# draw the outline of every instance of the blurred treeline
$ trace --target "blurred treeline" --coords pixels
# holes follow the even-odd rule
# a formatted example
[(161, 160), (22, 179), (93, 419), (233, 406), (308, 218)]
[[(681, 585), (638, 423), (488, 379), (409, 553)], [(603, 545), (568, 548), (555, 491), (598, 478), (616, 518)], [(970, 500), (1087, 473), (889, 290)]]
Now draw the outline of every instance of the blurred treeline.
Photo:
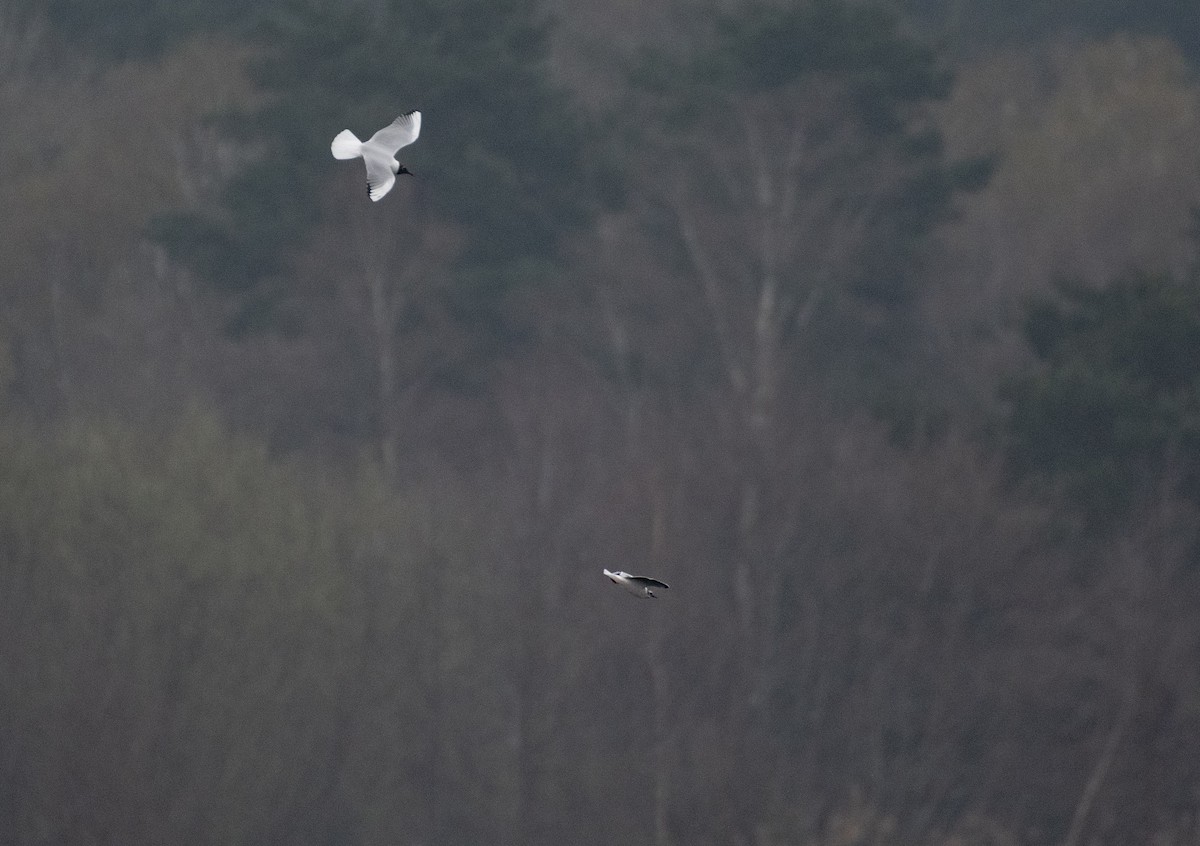
[[(1192, 0), (954, 0), (754, 2), (703, 0), (6, 0), (0, 7), (0, 378), (0, 843), (127, 844), (961, 844), (1197, 844), (1200, 834), (1200, 282), (1196, 263), (1200, 167), (1200, 7)], [(343, 127), (364, 136), (410, 107), (425, 111), (423, 137), (400, 157), (415, 172), (378, 205), (368, 202), (361, 165), (333, 161), (327, 143)], [(602, 566), (652, 574), (674, 585), (666, 600), (640, 603), (605, 582)]]

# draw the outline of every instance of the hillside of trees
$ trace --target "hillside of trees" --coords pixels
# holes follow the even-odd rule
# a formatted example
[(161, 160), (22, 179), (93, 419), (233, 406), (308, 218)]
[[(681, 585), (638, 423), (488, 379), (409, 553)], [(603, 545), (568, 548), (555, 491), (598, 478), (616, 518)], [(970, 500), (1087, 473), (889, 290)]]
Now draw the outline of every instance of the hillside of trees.
[[(1200, 154), (1200, 9), (1192, 0), (894, 0), (254, 0), (7, 0), (0, 16), (0, 784), (0, 843), (121, 844), (831, 846), (1184, 846), (1200, 842)], [(378, 204), (366, 199), (362, 163), (332, 160), (328, 142), (344, 127), (363, 137), (413, 107), (425, 114), (421, 138), (401, 157), (413, 172)], [(655, 576), (672, 585), (658, 601), (638, 601), (607, 583), (602, 568)]]

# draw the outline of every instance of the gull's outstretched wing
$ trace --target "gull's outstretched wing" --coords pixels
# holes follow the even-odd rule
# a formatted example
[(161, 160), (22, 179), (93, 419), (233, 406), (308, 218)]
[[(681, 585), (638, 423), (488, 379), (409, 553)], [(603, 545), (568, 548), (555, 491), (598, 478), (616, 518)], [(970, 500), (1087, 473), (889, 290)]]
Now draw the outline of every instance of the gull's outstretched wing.
[(421, 112), (415, 110), (398, 117), (389, 125), (376, 132), (367, 143), (385, 149), (389, 154), (393, 154), (401, 148), (414, 142), (419, 135), (421, 124)]
[(658, 587), (666, 589), (669, 589), (669, 585), (663, 582), (653, 578), (637, 576), (630, 576), (627, 580), (641, 586), (650, 587)]
[(378, 201), (388, 193), (394, 185), (396, 176), (391, 167), (391, 155), (364, 146), (362, 153), (366, 166), (369, 197), (373, 201)]

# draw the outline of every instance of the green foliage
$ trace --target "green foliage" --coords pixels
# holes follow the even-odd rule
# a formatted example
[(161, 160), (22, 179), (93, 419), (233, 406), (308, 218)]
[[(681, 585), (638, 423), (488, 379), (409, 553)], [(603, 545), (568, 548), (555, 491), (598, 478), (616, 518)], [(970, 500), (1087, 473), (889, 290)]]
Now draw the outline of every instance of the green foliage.
[(403, 155), (415, 175), (420, 215), (455, 226), (463, 235), (462, 269), (496, 279), (492, 299), (500, 299), (507, 288), (506, 266), (554, 258), (560, 237), (588, 223), (592, 212), (583, 122), (566, 95), (550, 85), (545, 69), (546, 33), (531, 0), (432, 0), (396, 2), (371, 5), (305, 2), (289, 3), (255, 32), (265, 52), (252, 66), (254, 78), (269, 98), (261, 109), (226, 116), (226, 130), (262, 153), (230, 183), (218, 209), (196, 209), (160, 220), (153, 232), (180, 259), (191, 263), (221, 287), (249, 291), (286, 268), (286, 258), (321, 220), (321, 196), (334, 179), (363, 180), (360, 172), (338, 167), (327, 152), (331, 137), (345, 127), (364, 138), (405, 109), (420, 108), (424, 114), (421, 140)]
[(115, 62), (156, 57), (197, 34), (241, 29), (257, 13), (277, 4), (277, 0), (135, 0), (106, 0), (103, 5), (87, 0), (48, 0), (46, 11), (49, 22), (74, 47)]
[[(40, 282), (65, 254), (78, 256), (87, 271), (71, 274), (79, 277), (100, 275), (129, 254), (149, 219), (183, 200), (189, 173), (187, 157), (197, 125), (206, 114), (250, 101), (250, 87), (239, 68), (246, 49), (226, 42), (195, 41), (154, 62), (129, 63), (91, 74), (56, 69), (25, 84), (0, 87), (0, 112), (23, 131), (6, 133), (0, 141), (0, 191), (6, 203), (22, 212), (0, 218), (0, 239), (8, 245), (0, 265), (0, 286), (27, 291), (32, 281)], [(83, 285), (82, 279), (69, 279), (71, 285)]]
[[(1186, 236), (1190, 210), (1200, 193), (1195, 140), (1200, 133), (1200, 86), (1177, 49), (1164, 39), (1117, 37), (1101, 42), (1069, 42), (1034, 48), (1022, 44), (961, 63), (952, 97), (938, 113), (950, 150), (961, 156), (996, 150), (999, 162), (987, 188), (961, 202), (962, 213), (939, 233), (948, 265), (941, 274), (949, 284), (931, 287), (930, 313), (937, 313), (942, 327), (971, 328), (949, 356), (961, 374), (959, 395), (974, 393), (981, 406), (995, 400), (994, 389), (975, 375), (993, 370), (1017, 341), (1015, 322), (998, 318), (1019, 311), (1022, 301), (1035, 292), (1045, 292), (1056, 277), (1108, 280), (1128, 268), (1184, 274), (1196, 247)], [(979, 343), (981, 329), (994, 339)]]
[[(375, 636), (390, 638), (389, 662), (404, 661), (416, 642), (409, 621), (420, 617), (419, 597), (402, 587), (409, 573), (427, 570), (433, 560), (412, 508), (367, 479), (354, 486), (320, 484), (307, 473), (272, 462), (261, 445), (233, 438), (211, 419), (197, 414), (166, 433), (139, 432), (116, 424), (76, 424), (61, 436), (41, 437), (7, 427), (0, 429), (0, 661), (6, 781), (19, 778), (19, 796), (8, 798), (3, 839), (29, 843), (37, 832), (55, 842), (92, 842), (101, 830), (122, 843), (187, 842), (316, 842), (281, 830), (332, 793), (352, 739), (338, 715), (366, 704)], [(394, 752), (421, 742), (419, 735), (408, 733), (389, 739)], [(399, 701), (405, 686), (396, 679), (387, 700)]]
[(1191, 0), (1067, 0), (1051, 3), (1040, 0), (1013, 0), (1001, 3), (994, 0), (902, 0), (900, 6), (967, 47), (993, 46), (1002, 43), (1013, 45), (1080, 34), (1105, 38), (1117, 31), (1171, 37), (1193, 61), (1200, 61), (1200, 6)]
[(952, 158), (930, 118), (931, 108), (949, 94), (951, 77), (939, 53), (905, 33), (898, 18), (880, 5), (818, 0), (795, 4), (757, 3), (719, 17), (707, 39), (689, 53), (651, 51), (635, 73), (637, 121), (629, 130), (637, 156), (656, 155), (643, 182), (660, 184), (660, 205), (695, 222), (691, 253), (702, 243), (703, 263), (723, 279), (721, 318), (753, 345), (759, 300), (745, 295), (748, 280), (778, 280), (779, 296), (770, 295), (771, 307), (778, 309), (779, 339), (793, 348), (778, 361), (804, 360), (811, 372), (855, 371), (829, 380), (852, 395), (882, 370), (892, 375), (914, 354), (912, 314), (921, 256), (933, 227), (953, 214), (957, 198), (986, 184), (992, 169), (991, 157)]
[(1130, 274), (1100, 289), (1060, 284), (1058, 299), (1036, 301), (1028, 308), (1024, 333), (1041, 366), (1037, 372), (1013, 379), (1005, 390), (1011, 403), (1009, 457), (1015, 474), (1061, 483), (1094, 516), (1114, 516), (1129, 512), (1148, 496), (1169, 492), (1200, 499), (1200, 370), (1200, 286), (1160, 276)]
[(868, 127), (880, 133), (899, 131), (906, 122), (903, 108), (947, 94), (950, 78), (931, 48), (900, 35), (897, 18), (878, 4), (853, 4), (832, 0), (817, 0), (809, 3), (785, 6), (760, 6), (751, 11), (723, 17), (718, 25), (721, 35), (714, 64), (717, 75), (748, 89), (768, 90), (785, 86), (811, 74), (833, 74), (848, 82), (854, 104)]
[(700, 118), (712, 95), (736, 91), (744, 96), (754, 93), (773, 92), (821, 74), (836, 78), (850, 93), (849, 105), (866, 128), (881, 136), (904, 131), (912, 114), (907, 109), (947, 95), (952, 79), (933, 49), (902, 34), (898, 18), (879, 5), (846, 3), (841, 0), (816, 0), (802, 4), (774, 5), (761, 3), (718, 17), (710, 45), (683, 59), (661, 51), (649, 51), (634, 72), (633, 83), (644, 89), (670, 94), (676, 99), (677, 119)]

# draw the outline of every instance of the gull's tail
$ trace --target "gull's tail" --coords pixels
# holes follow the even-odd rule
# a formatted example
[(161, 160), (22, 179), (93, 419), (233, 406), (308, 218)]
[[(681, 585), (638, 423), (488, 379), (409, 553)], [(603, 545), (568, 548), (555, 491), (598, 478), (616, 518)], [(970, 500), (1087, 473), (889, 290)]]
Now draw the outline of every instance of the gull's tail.
[(352, 159), (361, 155), (362, 142), (350, 130), (346, 129), (339, 133), (333, 140), (331, 144), (331, 152), (335, 159)]

